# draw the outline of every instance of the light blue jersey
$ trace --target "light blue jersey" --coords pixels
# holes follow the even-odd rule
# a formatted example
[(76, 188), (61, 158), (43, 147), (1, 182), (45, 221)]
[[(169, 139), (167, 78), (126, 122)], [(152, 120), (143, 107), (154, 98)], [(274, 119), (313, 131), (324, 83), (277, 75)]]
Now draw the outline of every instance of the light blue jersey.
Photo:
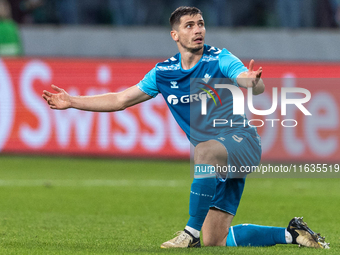
[[(256, 130), (248, 126), (240, 125), (217, 127), (213, 127), (213, 119), (224, 119), (231, 120), (235, 123), (245, 123), (246, 118), (242, 115), (233, 115), (233, 98), (231, 92), (227, 89), (219, 89), (213, 90), (214, 84), (226, 83), (238, 86), (236, 79), (240, 73), (247, 71), (247, 69), (239, 59), (225, 49), (221, 50), (215, 47), (204, 45), (204, 51), (201, 59), (195, 66), (188, 70), (181, 69), (181, 57), (180, 53), (156, 65), (137, 85), (139, 89), (150, 96), (154, 97), (161, 93), (174, 117), (189, 139), (195, 145), (200, 142), (209, 140), (222, 132), (225, 133), (232, 132), (241, 128), (255, 136), (257, 135)], [(203, 92), (207, 97), (207, 107), (206, 115), (201, 115), (202, 107), (201, 96)]]

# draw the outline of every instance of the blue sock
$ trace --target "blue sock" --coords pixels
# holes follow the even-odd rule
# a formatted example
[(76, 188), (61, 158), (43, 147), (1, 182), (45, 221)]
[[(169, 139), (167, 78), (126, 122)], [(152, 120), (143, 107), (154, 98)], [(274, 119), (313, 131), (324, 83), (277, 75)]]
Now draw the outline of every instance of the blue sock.
[(244, 224), (240, 225), (237, 225), (229, 228), (229, 233), (228, 233), (226, 246), (271, 246), (277, 244), (286, 244), (285, 233), (286, 228), (276, 227), (263, 226), (250, 224)]
[(205, 164), (195, 164), (195, 170), (194, 179), (191, 186), (190, 198), (189, 209), (189, 213), (190, 217), (187, 226), (188, 226), (197, 230), (200, 231), (206, 216), (209, 210), (210, 204), (215, 192), (216, 188), (216, 180), (217, 182), (215, 171), (211, 171), (213, 168), (213, 166)]

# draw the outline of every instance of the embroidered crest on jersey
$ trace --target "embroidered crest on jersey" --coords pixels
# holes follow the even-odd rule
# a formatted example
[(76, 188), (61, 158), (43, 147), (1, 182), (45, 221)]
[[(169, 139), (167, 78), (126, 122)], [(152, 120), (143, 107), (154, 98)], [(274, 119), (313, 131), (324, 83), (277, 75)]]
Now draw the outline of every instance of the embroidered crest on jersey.
[(211, 74), (210, 76), (207, 72), (204, 76), (205, 77), (201, 79), (206, 83), (208, 83), (208, 82), (211, 77)]

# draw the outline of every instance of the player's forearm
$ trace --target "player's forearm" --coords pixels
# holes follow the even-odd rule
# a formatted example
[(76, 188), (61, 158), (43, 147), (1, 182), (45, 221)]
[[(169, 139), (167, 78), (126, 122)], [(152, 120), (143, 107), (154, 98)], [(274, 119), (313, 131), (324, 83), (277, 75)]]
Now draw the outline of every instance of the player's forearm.
[(117, 95), (117, 93), (109, 93), (105, 94), (92, 96), (71, 96), (70, 99), (71, 104), (71, 108), (73, 108), (81, 110), (99, 112), (111, 112), (116, 111), (123, 110), (126, 108)]

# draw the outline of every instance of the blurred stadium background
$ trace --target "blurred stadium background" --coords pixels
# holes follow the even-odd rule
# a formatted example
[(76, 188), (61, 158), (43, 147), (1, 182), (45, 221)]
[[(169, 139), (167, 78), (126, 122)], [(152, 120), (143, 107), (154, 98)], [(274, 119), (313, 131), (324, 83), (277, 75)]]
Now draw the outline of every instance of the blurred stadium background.
[[(4, 221), (0, 221), (1, 246), (5, 251), (24, 254), (30, 247), (32, 254), (44, 254), (44, 244), (49, 243), (48, 251), (58, 253), (62, 249), (67, 252), (107, 253), (114, 244), (117, 253), (138, 251), (131, 247), (117, 248), (120, 241), (131, 244), (127, 236), (114, 239), (127, 229), (122, 226), (113, 230), (113, 224), (130, 221), (129, 230), (144, 221), (139, 230), (146, 232), (146, 254), (184, 224), (187, 216), (188, 191), (190, 186), (189, 169), (189, 143), (169, 112), (162, 96), (122, 112), (112, 113), (95, 113), (74, 111), (51, 111), (40, 96), (53, 83), (74, 94), (90, 95), (121, 90), (139, 82), (155, 64), (177, 53), (177, 49), (169, 34), (168, 18), (175, 8), (182, 5), (193, 5), (203, 9), (207, 30), (206, 43), (221, 48), (226, 48), (248, 65), (250, 59), (255, 59), (255, 67), (262, 66), (267, 89), (265, 93), (254, 100), (255, 108), (269, 109), (271, 105), (271, 87), (303, 87), (311, 91), (312, 99), (306, 105), (314, 117), (305, 116), (295, 107), (287, 108), (287, 116), (281, 116), (279, 109), (267, 118), (276, 119), (297, 119), (298, 125), (295, 129), (284, 128), (279, 123), (272, 128), (268, 123), (259, 129), (263, 144), (263, 163), (273, 162), (277, 164), (323, 163), (332, 164), (340, 163), (339, 156), (340, 123), (339, 119), (340, 93), (338, 79), (340, 75), (340, 0), (178, 0), (174, 1), (130, 0), (0, 0), (0, 188), (3, 192), (0, 213)], [(339, 191), (337, 180), (252, 180), (241, 204), (239, 218), (235, 218), (235, 223), (249, 222), (268, 225), (283, 225), (299, 212), (309, 216), (317, 227), (333, 236), (331, 240), (339, 244), (338, 230), (333, 227), (331, 219), (339, 220), (338, 211)], [(93, 250), (92, 238), (87, 240), (86, 233), (94, 239), (102, 233), (113, 242), (101, 243)], [(173, 220), (163, 224), (158, 216), (166, 205)], [(113, 223), (107, 225), (95, 218), (96, 214)], [(88, 218), (94, 223), (88, 229), (81, 229)], [(174, 194), (181, 200), (163, 203)], [(265, 208), (270, 203), (277, 217)], [(133, 210), (133, 203), (140, 208), (138, 216)], [(71, 236), (79, 230), (83, 230), (83, 236)], [(60, 232), (54, 233), (56, 227), (67, 233), (66, 237)], [(139, 193), (145, 196), (140, 202), (135, 198)], [(61, 225), (49, 225), (55, 218)], [(37, 233), (38, 239), (34, 239), (28, 232)], [(159, 228), (155, 233), (149, 223)], [(26, 233), (17, 240), (19, 231)], [(249, 215), (249, 209), (260, 213)], [(249, 118), (264, 119), (250, 114)], [(170, 165), (178, 167), (174, 173)], [(78, 238), (83, 241), (77, 246)], [(296, 209), (296, 202), (302, 206)], [(60, 243), (55, 242), (60, 237)]]
[(254, 105), (260, 109), (269, 109), (271, 105), (271, 87), (307, 87), (313, 96), (309, 104), (314, 117), (306, 117), (295, 107), (288, 107), (287, 116), (280, 116), (279, 109), (269, 117), (273, 119), (298, 119), (299, 125), (294, 130), (277, 125), (265, 125), (259, 129), (263, 140), (263, 160), (305, 160), (337, 161), (339, 152), (339, 92), (335, 80), (324, 78), (338, 78), (340, 73), (339, 28), (339, 1), (332, 0), (220, 1), (158, 1), (136, 0), (121, 1), (31, 0), (12, 0), (6, 13), (5, 4), (1, 5), (4, 25), (0, 38), (11, 38), (8, 25), (12, 17), (17, 24), (19, 39), (13, 42), (3, 42), (0, 46), (3, 55), (18, 55), (14, 57), (3, 57), (0, 63), (1, 83), (0, 120), (0, 152), (5, 153), (70, 154), (183, 159), (189, 155), (188, 143), (166, 108), (164, 100), (160, 97), (121, 113), (108, 114), (70, 111), (52, 113), (40, 97), (41, 91), (48, 88), (53, 83), (75, 94), (91, 94), (117, 91), (138, 83), (155, 64), (177, 53), (176, 44), (170, 39), (167, 21), (172, 10), (182, 4), (192, 4), (202, 8), (207, 20), (207, 43), (221, 48), (225, 47), (237, 56), (247, 65), (250, 59), (255, 59), (256, 67), (263, 66), (267, 89), (262, 97), (255, 97)]

